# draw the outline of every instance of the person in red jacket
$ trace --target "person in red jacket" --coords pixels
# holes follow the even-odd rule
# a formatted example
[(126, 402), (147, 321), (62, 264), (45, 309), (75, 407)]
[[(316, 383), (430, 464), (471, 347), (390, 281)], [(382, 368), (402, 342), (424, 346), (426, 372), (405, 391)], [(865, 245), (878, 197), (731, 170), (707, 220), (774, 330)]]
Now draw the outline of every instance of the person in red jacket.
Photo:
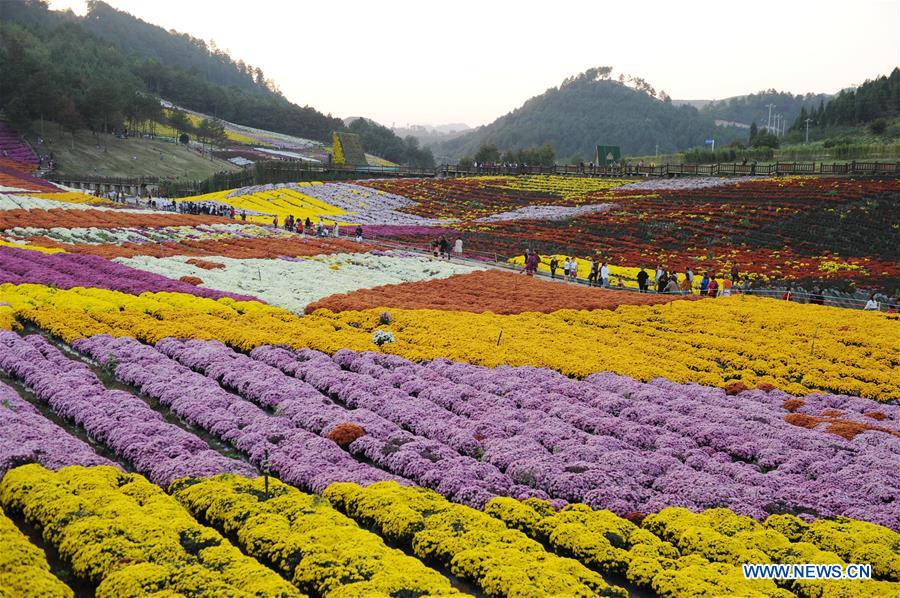
[(790, 301), (792, 300), (792, 289), (789, 285), (782, 297), (783, 300)]

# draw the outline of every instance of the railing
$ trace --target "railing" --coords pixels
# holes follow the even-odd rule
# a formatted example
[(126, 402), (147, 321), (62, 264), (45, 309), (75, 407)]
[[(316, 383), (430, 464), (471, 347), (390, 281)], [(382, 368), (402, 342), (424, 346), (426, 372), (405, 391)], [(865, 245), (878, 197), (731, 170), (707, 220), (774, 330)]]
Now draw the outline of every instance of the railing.
[(476, 167), (467, 165), (442, 165), (437, 172), (443, 176), (511, 175), (539, 174), (605, 177), (639, 176), (650, 177), (683, 176), (773, 176), (796, 175), (836, 175), (887, 176), (900, 174), (900, 162), (855, 161), (847, 163), (825, 163), (792, 161), (760, 164), (746, 163), (682, 164), (641, 165), (628, 163), (616, 166), (564, 165), (548, 166), (523, 166), (485, 165)]
[(545, 166), (463, 165), (444, 165), (434, 169), (403, 166), (357, 166), (296, 162), (266, 161), (244, 171), (216, 173), (204, 181), (179, 181), (172, 178), (152, 177), (111, 177), (91, 175), (77, 176), (50, 174), (46, 178), (53, 182), (92, 186), (105, 186), (110, 188), (154, 186), (165, 196), (181, 197), (251, 185), (309, 180), (348, 180), (364, 178), (411, 177), (457, 177), (491, 175), (547, 175), (593, 177), (668, 177), (691, 176), (775, 176), (807, 175), (900, 176), (900, 162), (853, 161), (847, 163), (779, 162), (763, 164), (741, 163), (642, 165), (627, 163), (615, 166), (566, 165)]

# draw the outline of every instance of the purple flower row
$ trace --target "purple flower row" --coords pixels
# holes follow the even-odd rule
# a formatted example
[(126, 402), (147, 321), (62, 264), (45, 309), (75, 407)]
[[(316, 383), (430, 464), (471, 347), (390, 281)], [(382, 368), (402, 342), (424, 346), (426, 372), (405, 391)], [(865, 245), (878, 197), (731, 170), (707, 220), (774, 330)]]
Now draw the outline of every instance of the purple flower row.
[(92, 255), (60, 253), (50, 254), (10, 247), (0, 247), (0, 283), (22, 284), (27, 283), (41, 284), (64, 289), (76, 287), (93, 287), (119, 291), (136, 295), (145, 292), (174, 292), (187, 293), (202, 297), (215, 299), (230, 297), (239, 300), (258, 300), (253, 297), (198, 287), (182, 281), (170, 279), (164, 276), (139, 270)]
[(57, 414), (84, 429), (91, 438), (108, 447), (155, 483), (165, 486), (178, 478), (210, 476), (225, 473), (255, 474), (253, 468), (242, 462), (220, 455), (198, 437), (170, 423), (140, 399), (127, 392), (107, 389), (87, 365), (67, 357), (42, 337), (35, 334), (24, 338), (11, 331), (0, 331), (0, 370), (15, 378), (31, 389), (39, 400), (46, 402)]
[(35, 407), (25, 400), (12, 388), (0, 382), (0, 455), (0, 479), (11, 468), (28, 463), (38, 463), (47, 468), (55, 470), (68, 465), (115, 465), (108, 460), (98, 455), (90, 445), (69, 433), (42, 415)]
[[(329, 359), (343, 368), (363, 376), (358, 385), (369, 390), (345, 401), (374, 411), (389, 419), (418, 418), (423, 400), (431, 403), (438, 422), (423, 417), (414, 430), (422, 436), (436, 439), (468, 432), (477, 441), (484, 458), (516, 482), (544, 491), (555, 499), (584, 502), (621, 513), (654, 512), (667, 506), (683, 506), (697, 510), (721, 505), (757, 518), (782, 511), (811, 516), (844, 515), (900, 528), (900, 478), (894, 465), (900, 457), (900, 439), (885, 432), (868, 431), (849, 441), (820, 429), (809, 430), (785, 422), (784, 393), (755, 391), (729, 397), (721, 389), (671, 383), (662, 379), (645, 384), (623, 376), (602, 373), (577, 382), (549, 370), (529, 367), (487, 368), (442, 360), (419, 365), (393, 355), (339, 351), (332, 357), (305, 349), (287, 353), (284, 349), (260, 347), (251, 356), (313, 383)], [(811, 394), (807, 404), (846, 409), (855, 415), (878, 409), (888, 417), (877, 425), (896, 429), (899, 408), (857, 398)], [(387, 396), (385, 388), (402, 391), (386, 406), (379, 397)]]
[(260, 408), (221, 388), (218, 383), (179, 364), (153, 348), (130, 338), (114, 338), (105, 334), (74, 341), (73, 346), (97, 361), (112, 366), (117, 379), (135, 386), (164, 405), (183, 419), (229, 444), (248, 456), (250, 461), (259, 467), (269, 469), (287, 483), (321, 493), (331, 482), (350, 481), (365, 484), (385, 480), (403, 481), (368, 464), (360, 463), (333, 442), (295, 427), (287, 418), (270, 415)]
[[(494, 496), (546, 496), (541, 493), (515, 484), (494, 466), (460, 453), (477, 454), (477, 443), (469, 432), (441, 426), (454, 414), (437, 412), (434, 405), (374, 382), (371, 378), (343, 370), (326, 356), (315, 364), (304, 364), (292, 353), (284, 349), (268, 347), (253, 354), (256, 359), (235, 352), (219, 341), (181, 340), (168, 338), (157, 343), (156, 349), (182, 364), (219, 381), (222, 385), (254, 403), (272, 409), (301, 429), (325, 436), (340, 423), (352, 423), (362, 427), (367, 433), (349, 445), (348, 450), (353, 454), (391, 472), (438, 491), (454, 501), (480, 506)], [(430, 439), (413, 433), (422, 426), (430, 430), (448, 429), (448, 434), (432, 434)], [(303, 369), (303, 376), (293, 377), (265, 363), (266, 359), (275, 360), (283, 369), (295, 365), (290, 374), (296, 376)], [(369, 404), (384, 416), (365, 408), (358, 408), (361, 403)], [(329, 396), (351, 408), (337, 404)]]

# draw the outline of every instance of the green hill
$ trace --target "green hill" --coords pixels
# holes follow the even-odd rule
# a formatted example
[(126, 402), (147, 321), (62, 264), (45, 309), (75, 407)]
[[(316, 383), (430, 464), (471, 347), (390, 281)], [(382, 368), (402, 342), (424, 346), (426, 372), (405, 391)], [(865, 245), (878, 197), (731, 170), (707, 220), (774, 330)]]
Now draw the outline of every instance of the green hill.
[(311, 108), (298, 106), (284, 98), (258, 68), (253, 68), (189, 36), (164, 30), (97, 1), (89, 2), (86, 16), (50, 10), (45, 2), (38, 0), (0, 2), (0, 109), (20, 125), (42, 117), (76, 127), (85, 125), (94, 130), (107, 130), (135, 117), (143, 120), (160, 118), (159, 97), (187, 108), (233, 122), (325, 142), (329, 142), (331, 130), (343, 129), (343, 122)]
[(83, 175), (130, 178), (145, 176), (197, 181), (205, 179), (217, 172), (240, 170), (236, 166), (224, 160), (204, 156), (180, 144), (158, 140), (134, 138), (121, 139), (111, 135), (96, 136), (87, 130), (77, 130), (73, 136), (68, 133), (61, 134), (57, 125), (45, 123), (44, 143), (40, 147), (41, 154), (52, 152), (57, 163), (56, 174), (61, 176), (72, 175)]
[(718, 145), (747, 137), (746, 131), (729, 127), (716, 127), (713, 118), (688, 105), (675, 106), (664, 93), (657, 94), (644, 80), (633, 79), (630, 84), (609, 78), (610, 67), (592, 68), (525, 102), (521, 107), (489, 124), (435, 147), (437, 155), (459, 158), (464, 155), (472, 156), (481, 144), (494, 144), (502, 151), (551, 144), (559, 158), (566, 159), (573, 155), (588, 160), (597, 144), (621, 146), (623, 155), (653, 154), (658, 146), (659, 152), (671, 152), (702, 145), (706, 138), (714, 137)]

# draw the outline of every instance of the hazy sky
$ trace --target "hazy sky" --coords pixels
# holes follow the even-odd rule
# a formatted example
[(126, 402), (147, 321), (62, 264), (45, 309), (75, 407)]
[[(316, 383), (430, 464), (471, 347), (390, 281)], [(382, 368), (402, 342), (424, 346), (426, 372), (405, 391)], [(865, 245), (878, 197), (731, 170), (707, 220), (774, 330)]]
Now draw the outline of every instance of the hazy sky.
[[(449, 2), (325, 0), (105, 0), (112, 5), (149, 22), (211, 41), (265, 72), (291, 101), (342, 117), (363, 115), (389, 125), (463, 122), (473, 126), (489, 122), (565, 79), (592, 66), (612, 66), (616, 72), (638, 75), (676, 99), (715, 99), (773, 88), (794, 93), (831, 92), (889, 72), (900, 63), (900, 0), (792, 0), (737, 2), (703, 0), (620, 2), (525, 2), (453, 0)], [(51, 0), (51, 6), (84, 12), (84, 0)]]

